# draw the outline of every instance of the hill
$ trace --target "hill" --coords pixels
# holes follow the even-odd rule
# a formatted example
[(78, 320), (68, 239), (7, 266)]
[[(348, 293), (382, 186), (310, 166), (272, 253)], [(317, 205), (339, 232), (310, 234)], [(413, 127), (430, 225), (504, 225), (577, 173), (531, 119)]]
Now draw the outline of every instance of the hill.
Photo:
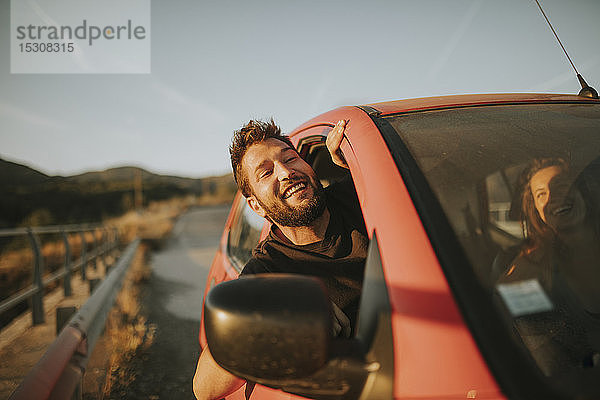
[(230, 202), (235, 192), (235, 185), (231, 174), (221, 176), (196, 179), (155, 174), (140, 168), (128, 166), (108, 169), (104, 171), (94, 171), (72, 176), (50, 176), (24, 165), (0, 159), (0, 207), (0, 228), (54, 224), (93, 222), (99, 222), (106, 218), (120, 215), (134, 208), (136, 180), (141, 180), (143, 205), (148, 205), (151, 201), (165, 200), (170, 198), (191, 196), (197, 199), (209, 197), (214, 201)]
[(4, 160), (0, 158), (0, 188), (18, 185), (38, 185), (48, 181), (50, 178), (49, 176), (26, 166), (12, 162)]
[(122, 167), (113, 168), (102, 171), (87, 172), (82, 174), (69, 177), (69, 181), (88, 184), (93, 183), (98, 183), (102, 182), (106, 183), (122, 181), (130, 181), (140, 172), (143, 182), (151, 183), (176, 184), (180, 186), (193, 188), (201, 185), (202, 179), (197, 179), (174, 176), (154, 174), (144, 169), (135, 167), (126, 166)]

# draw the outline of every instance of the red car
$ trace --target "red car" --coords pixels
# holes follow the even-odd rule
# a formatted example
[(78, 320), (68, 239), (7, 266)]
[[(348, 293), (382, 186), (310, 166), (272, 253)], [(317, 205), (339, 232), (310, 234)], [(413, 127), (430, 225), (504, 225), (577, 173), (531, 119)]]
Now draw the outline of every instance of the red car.
[[(349, 172), (332, 164), (323, 141), (338, 119), (350, 120), (342, 146), (371, 241), (365, 272), (357, 336), (349, 340), (330, 338), (327, 295), (316, 279), (295, 276), (236, 278), (259, 240), (267, 234), (268, 224), (249, 209), (240, 193), (236, 196), (207, 282), (200, 340), (203, 347), (209, 341), (212, 355), (224, 368), (257, 384), (238, 391), (226, 399), (274, 399), (307, 398), (323, 399), (600, 398), (600, 120), (600, 100), (572, 95), (534, 94), (502, 94), (425, 98), (339, 108), (312, 119), (289, 134), (301, 155), (311, 164), (324, 185), (344, 177)], [(553, 239), (548, 243), (535, 233), (537, 225)], [(547, 163), (540, 175), (530, 165)]]

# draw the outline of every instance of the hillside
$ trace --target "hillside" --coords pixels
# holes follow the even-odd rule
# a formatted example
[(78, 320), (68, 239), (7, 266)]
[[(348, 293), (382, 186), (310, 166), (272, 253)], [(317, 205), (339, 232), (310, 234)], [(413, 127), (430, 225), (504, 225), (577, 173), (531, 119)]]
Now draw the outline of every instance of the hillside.
[(192, 196), (197, 199), (208, 197), (213, 201), (231, 201), (236, 188), (231, 174), (223, 176), (195, 179), (155, 174), (143, 169), (129, 166), (114, 168), (103, 171), (94, 171), (68, 177), (50, 176), (24, 165), (0, 159), (0, 228), (20, 226), (91, 222), (99, 222), (106, 218), (122, 214), (134, 208), (135, 202), (135, 182), (141, 175), (141, 183), (143, 206), (155, 201), (178, 197)]
[(202, 179), (196, 179), (173, 176), (155, 174), (141, 168), (125, 166), (121, 167), (113, 168), (98, 172), (89, 172), (69, 177), (69, 181), (83, 184), (102, 183), (108, 183), (122, 181), (131, 181), (139, 171), (144, 182), (154, 184), (175, 184), (181, 187), (187, 187), (191, 189), (198, 188), (202, 185)]
[(26, 166), (12, 162), (4, 160), (0, 158), (0, 188), (18, 185), (38, 185), (48, 181), (50, 178), (49, 176)]

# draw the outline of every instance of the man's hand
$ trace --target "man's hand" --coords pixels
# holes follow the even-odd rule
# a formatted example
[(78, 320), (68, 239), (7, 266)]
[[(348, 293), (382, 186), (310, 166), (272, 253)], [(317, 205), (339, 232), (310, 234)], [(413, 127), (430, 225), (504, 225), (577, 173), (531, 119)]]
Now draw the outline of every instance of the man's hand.
[(349, 168), (343, 155), (340, 148), (341, 143), (344, 136), (344, 132), (346, 128), (349, 121), (344, 120), (340, 120), (328, 134), (326, 140), (326, 145), (329, 152), (331, 156), (333, 162), (337, 165), (347, 169)]
[(246, 381), (233, 375), (219, 366), (212, 356), (207, 345), (200, 355), (193, 380), (193, 391), (197, 400), (214, 400), (221, 399), (239, 389)]
[(351, 330), (350, 321), (344, 312), (333, 302), (331, 302), (334, 316), (333, 321), (333, 336), (336, 337), (340, 336), (346, 338), (350, 338)]

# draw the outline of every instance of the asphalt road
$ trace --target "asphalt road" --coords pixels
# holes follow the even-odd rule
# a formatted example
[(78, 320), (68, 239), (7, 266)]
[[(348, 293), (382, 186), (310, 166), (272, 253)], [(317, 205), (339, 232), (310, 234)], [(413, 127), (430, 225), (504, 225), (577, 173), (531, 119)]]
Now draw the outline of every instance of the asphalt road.
[(109, 399), (193, 399), (192, 379), (199, 352), (198, 339), (202, 300), (207, 275), (219, 241), (230, 206), (218, 206), (193, 209), (180, 217), (166, 246), (161, 250), (154, 252), (151, 260), (152, 276), (143, 293), (143, 303), (149, 322), (156, 325), (157, 329), (153, 344), (146, 349), (140, 350), (129, 369), (135, 380), (126, 386), (115, 386), (111, 392)]

